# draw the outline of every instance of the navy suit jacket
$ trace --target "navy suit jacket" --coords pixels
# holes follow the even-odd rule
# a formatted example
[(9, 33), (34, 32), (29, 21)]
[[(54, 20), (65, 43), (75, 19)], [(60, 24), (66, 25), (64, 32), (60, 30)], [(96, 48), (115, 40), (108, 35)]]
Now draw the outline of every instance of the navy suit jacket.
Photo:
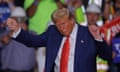
[[(78, 29), (76, 42), (75, 51), (74, 68), (74, 72), (96, 72), (96, 58), (97, 54), (101, 57), (108, 60), (111, 60), (111, 52), (112, 54), (111, 50), (104, 41), (102, 42), (95, 41), (94, 39), (88, 30), (88, 28), (87, 27), (83, 27), (78, 25)], [(32, 35), (27, 32), (26, 32), (22, 30), (20, 34), (17, 36), (16, 40), (23, 43), (24, 44), (28, 46), (37, 47), (46, 46), (47, 50), (46, 48), (46, 59), (45, 68), (45, 72), (54, 72), (54, 70), (55, 60), (58, 54), (58, 50), (59, 50), (61, 42), (63, 37), (54, 25), (50, 26), (46, 32), (38, 36)]]

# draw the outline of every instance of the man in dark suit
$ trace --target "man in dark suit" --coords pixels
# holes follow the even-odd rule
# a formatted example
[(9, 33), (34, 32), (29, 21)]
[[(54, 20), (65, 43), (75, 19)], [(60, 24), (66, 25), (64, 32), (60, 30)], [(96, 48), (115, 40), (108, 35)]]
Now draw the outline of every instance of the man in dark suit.
[[(66, 8), (62, 8), (55, 11), (52, 15), (53, 23), (54, 21), (55, 25), (51, 25), (46, 32), (38, 36), (29, 34), (28, 32), (22, 30), (19, 26), (15, 21), (14, 19), (10, 18), (7, 21), (7, 27), (12, 31), (13, 31), (12, 37), (16, 40), (23, 43), (24, 44), (31, 47), (35, 47), (46, 46), (46, 57), (45, 72), (96, 72), (96, 56), (97, 54), (101, 57), (107, 60), (111, 60), (111, 50), (103, 40), (99, 33), (99, 30), (97, 30), (92, 33), (91, 33), (87, 27), (83, 27), (75, 23), (75, 22), (74, 18)], [(66, 50), (64, 54), (64, 52), (63, 52), (65, 48), (69, 48), (67, 49)], [(66, 46), (66, 47), (63, 46), (67, 45)], [(68, 54), (65, 53), (67, 53), (68, 51)], [(64, 57), (66, 58), (63, 58)], [(63, 71), (64, 70), (66, 71)]]

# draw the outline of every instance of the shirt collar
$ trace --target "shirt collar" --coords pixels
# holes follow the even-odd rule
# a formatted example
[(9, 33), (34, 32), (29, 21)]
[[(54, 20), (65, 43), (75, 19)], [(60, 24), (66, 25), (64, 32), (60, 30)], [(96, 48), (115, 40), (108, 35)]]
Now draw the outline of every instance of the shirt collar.
[(76, 25), (75, 23), (71, 34), (70, 35), (71, 38), (74, 38), (77, 33), (78, 27), (77, 23)]

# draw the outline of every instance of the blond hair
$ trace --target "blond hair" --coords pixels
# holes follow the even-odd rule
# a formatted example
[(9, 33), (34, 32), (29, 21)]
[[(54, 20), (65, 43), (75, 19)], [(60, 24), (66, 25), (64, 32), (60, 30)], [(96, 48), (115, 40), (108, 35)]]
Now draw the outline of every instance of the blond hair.
[(64, 17), (70, 18), (71, 16), (71, 15), (68, 9), (66, 8), (60, 8), (62, 9), (58, 9), (53, 12), (52, 17), (53, 21), (60, 19), (62, 19)]

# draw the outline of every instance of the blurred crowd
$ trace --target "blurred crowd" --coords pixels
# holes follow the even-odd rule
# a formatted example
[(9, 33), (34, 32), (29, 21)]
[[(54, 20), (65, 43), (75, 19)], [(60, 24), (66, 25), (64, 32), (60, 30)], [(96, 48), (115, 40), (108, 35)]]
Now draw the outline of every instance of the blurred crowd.
[[(12, 18), (16, 20), (17, 23), (25, 30), (29, 32), (34, 35), (42, 34), (42, 33), (46, 31), (46, 30), (50, 25), (54, 25), (54, 24), (51, 18), (51, 15), (54, 10), (60, 8), (68, 8), (70, 12), (71, 12), (75, 19), (77, 24), (88, 27), (92, 30), (96, 30), (91, 28), (93, 27), (91, 26), (97, 26), (97, 28), (99, 28), (103, 37), (108, 44), (113, 50), (112, 56), (113, 60), (112, 63), (96, 58), (97, 60), (98, 65), (97, 66), (98, 72), (120, 72), (120, 0), (0, 0), (0, 69), (1, 71), (0, 72), (34, 72), (34, 71), (38, 72), (42, 72), (44, 71), (45, 57), (45, 47), (37, 48), (30, 48), (22, 44), (11, 39), (9, 35), (11, 33), (7, 27), (6, 26), (6, 22), (8, 18)], [(92, 4), (93, 6), (90, 7), (88, 6)], [(96, 9), (97, 5), (100, 9), (100, 11), (97, 7)]]

